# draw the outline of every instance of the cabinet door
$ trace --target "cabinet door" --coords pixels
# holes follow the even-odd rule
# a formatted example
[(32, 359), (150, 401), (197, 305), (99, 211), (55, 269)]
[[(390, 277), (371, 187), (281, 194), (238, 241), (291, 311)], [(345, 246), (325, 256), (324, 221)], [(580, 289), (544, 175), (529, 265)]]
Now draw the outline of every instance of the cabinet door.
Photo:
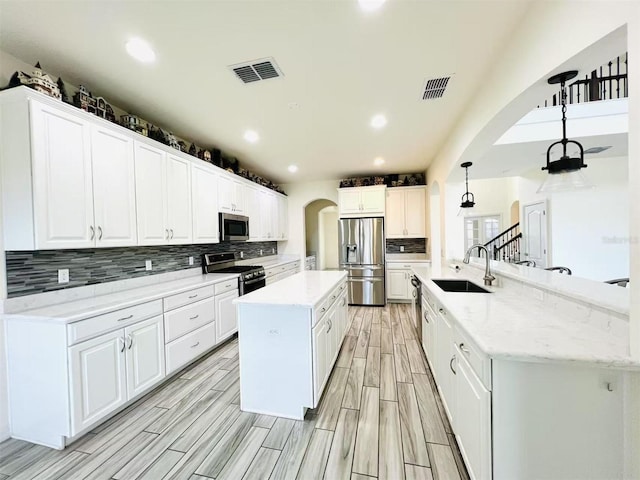
[(240, 214), (245, 214), (246, 210), (246, 204), (247, 194), (246, 192), (247, 188), (242, 182), (233, 181), (233, 209), (235, 213)]
[(279, 240), (280, 238), (279, 214), (278, 203), (278, 199), (276, 195), (268, 192), (270, 215), (270, 231), (272, 240)]
[(426, 235), (425, 220), (426, 198), (426, 188), (412, 188), (405, 191), (405, 206), (404, 210), (405, 214), (405, 236), (409, 238), (424, 238)]
[(385, 210), (385, 201), (386, 203), (385, 189), (381, 188), (363, 188), (361, 194), (362, 213), (371, 214), (384, 214)]
[(136, 141), (134, 153), (137, 215), (138, 245), (148, 245), (167, 244), (170, 236), (166, 224), (166, 182), (165, 153), (160, 150)]
[(238, 291), (231, 291), (224, 294), (215, 296), (216, 343), (219, 343), (233, 334), (237, 332), (237, 311), (236, 307), (233, 303), (233, 300), (239, 296)]
[(133, 140), (129, 137), (102, 127), (93, 125), (91, 132), (91, 152), (92, 164), (96, 246), (102, 247), (125, 246), (132, 246), (137, 244), (136, 218), (136, 206), (134, 156)]
[(347, 189), (339, 189), (339, 214), (345, 214), (360, 213), (361, 209), (361, 202), (360, 193), (359, 189), (355, 188), (351, 188)]
[(408, 287), (407, 270), (388, 270), (387, 298), (392, 299), (408, 299), (409, 292)]
[(235, 193), (233, 183), (229, 177), (225, 175), (221, 175), (218, 180), (218, 207), (221, 212), (226, 212), (230, 213), (233, 212), (234, 195)]
[(163, 320), (161, 315), (125, 328), (127, 379), (127, 387), (128, 399), (132, 399), (163, 379), (165, 375), (165, 354)]
[(491, 478), (491, 394), (479, 380), (464, 357), (458, 351), (458, 356), (456, 382), (456, 434), (461, 452), (464, 457), (472, 479), (478, 479)]
[(446, 314), (442, 314), (437, 317), (436, 367), (437, 377), (436, 381), (439, 387), (444, 407), (450, 419), (452, 427), (455, 431), (457, 427), (455, 407), (456, 405), (456, 399), (455, 395), (456, 381), (455, 376), (457, 359), (453, 337), (452, 325), (446, 318)]
[(34, 204), (36, 249), (82, 248), (95, 246), (92, 174), (90, 142), (90, 125), (86, 121), (51, 107), (31, 101), (33, 186)]
[(436, 316), (426, 302), (423, 301), (421, 313), (422, 315), (422, 346), (430, 366), (434, 370), (434, 357), (435, 333), (436, 329), (435, 328)]
[(272, 197), (267, 191), (261, 190), (260, 193), (261, 219), (261, 224), (262, 238), (266, 240), (273, 239), (272, 232)]
[(327, 353), (327, 340), (328, 342), (326, 315), (316, 324), (312, 331), (313, 353), (313, 374), (314, 396), (314, 408), (318, 405), (327, 376), (327, 366), (328, 362)]
[(404, 189), (387, 189), (386, 196), (386, 216), (385, 220), (386, 238), (400, 238), (404, 237), (406, 233), (405, 222), (405, 193)]
[(288, 236), (288, 198), (281, 196), (277, 196), (278, 206), (278, 219), (279, 233), (278, 240), (287, 240)]
[(249, 218), (249, 241), (257, 241), (262, 240), (262, 225), (261, 204), (260, 200), (261, 198), (260, 191), (256, 188), (246, 188), (246, 213)]
[(217, 175), (213, 172), (193, 165), (191, 170), (193, 230), (192, 233), (194, 243), (219, 243), (219, 219), (217, 203)]
[(75, 434), (101, 419), (127, 401), (126, 388), (126, 375), (123, 333), (122, 329), (79, 344), (69, 348), (71, 402), (72, 434)]
[(186, 244), (191, 243), (192, 237), (191, 185), (190, 178), (190, 162), (168, 154), (166, 164), (167, 172), (166, 176), (167, 190), (167, 226), (170, 236), (170, 243), (175, 244)]
[(337, 306), (335, 303), (329, 310), (327, 314), (327, 321), (328, 325), (327, 332), (327, 375), (330, 375), (337, 353), (337, 348), (339, 325), (339, 319), (337, 315)]

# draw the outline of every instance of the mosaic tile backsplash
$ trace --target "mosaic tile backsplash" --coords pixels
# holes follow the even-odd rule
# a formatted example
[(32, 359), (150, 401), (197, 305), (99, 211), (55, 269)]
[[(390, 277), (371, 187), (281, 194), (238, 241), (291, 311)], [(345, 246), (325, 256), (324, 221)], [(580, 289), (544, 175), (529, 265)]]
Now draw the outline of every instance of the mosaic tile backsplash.
[[(386, 239), (386, 253), (394, 254), (395, 253), (426, 253), (427, 238), (413, 238), (411, 239)], [(404, 246), (404, 252), (400, 252), (400, 246)]]
[[(113, 248), (95, 249), (24, 251), (6, 251), (7, 289), (9, 298), (64, 289), (127, 279), (169, 272), (191, 268), (200, 268), (202, 254), (214, 252), (234, 252), (239, 259), (240, 252), (244, 252), (244, 259), (259, 258), (261, 249), (265, 255), (277, 254), (277, 242), (227, 242), (216, 244)], [(70, 282), (59, 285), (57, 270), (69, 268)], [(150, 272), (145, 270), (145, 260), (151, 260), (153, 268)], [(189, 265), (189, 256), (194, 256), (194, 266)]]

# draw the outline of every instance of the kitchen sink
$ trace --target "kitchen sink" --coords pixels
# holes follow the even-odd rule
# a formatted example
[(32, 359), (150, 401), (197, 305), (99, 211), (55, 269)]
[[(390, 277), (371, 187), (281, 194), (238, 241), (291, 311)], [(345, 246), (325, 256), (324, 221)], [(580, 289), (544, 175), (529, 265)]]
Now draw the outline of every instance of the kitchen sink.
[(491, 293), (491, 292), (478, 285), (467, 280), (459, 280), (439, 279), (431, 280), (444, 291), (449, 292), (458, 292), (481, 293)]

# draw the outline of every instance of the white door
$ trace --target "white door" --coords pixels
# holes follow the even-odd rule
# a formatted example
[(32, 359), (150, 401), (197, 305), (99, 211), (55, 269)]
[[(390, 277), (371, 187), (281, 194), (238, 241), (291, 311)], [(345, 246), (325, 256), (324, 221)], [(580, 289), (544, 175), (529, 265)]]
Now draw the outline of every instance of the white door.
[(194, 243), (219, 243), (219, 220), (217, 204), (217, 176), (212, 171), (193, 165), (191, 170), (193, 230), (192, 234)]
[(169, 241), (173, 244), (189, 244), (192, 240), (192, 222), (190, 168), (190, 162), (168, 154), (166, 164), (167, 172), (166, 176), (167, 192), (167, 227), (169, 230)]
[(328, 361), (327, 354), (327, 341), (328, 343), (326, 315), (316, 325), (312, 330), (313, 354), (313, 374), (314, 396), (314, 408), (318, 405), (327, 375), (327, 365)]
[(93, 125), (91, 131), (91, 152), (92, 164), (96, 246), (102, 247), (125, 246), (132, 246), (137, 244), (136, 218), (136, 208), (134, 154), (133, 140), (129, 137), (100, 126)]
[(283, 196), (277, 196), (278, 206), (278, 218), (279, 234), (278, 238), (281, 240), (286, 240), (288, 236), (288, 199)]
[[(126, 402), (126, 375), (123, 330), (119, 330), (79, 344), (69, 348), (69, 358), (71, 383), (70, 387), (71, 391), (72, 435), (96, 422)], [(41, 393), (46, 396), (46, 391)]]
[(392, 299), (409, 299), (408, 286), (407, 271), (403, 270), (393, 270), (389, 269), (388, 272), (387, 298)]
[(229, 177), (225, 175), (221, 175), (218, 179), (218, 207), (221, 212), (233, 213), (234, 195), (235, 194), (233, 182)]
[(227, 338), (236, 332), (237, 332), (237, 311), (236, 307), (233, 303), (233, 300), (239, 296), (238, 291), (232, 291), (215, 296), (216, 339), (216, 343), (219, 343)]
[(245, 191), (246, 195), (246, 213), (249, 218), (249, 241), (257, 241), (262, 240), (262, 220), (260, 200), (261, 199), (260, 190), (256, 188), (251, 188), (247, 187)]
[(36, 249), (85, 248), (95, 246), (92, 175), (90, 143), (90, 125), (86, 121), (31, 100), (33, 182)]
[(535, 262), (536, 267), (543, 268), (547, 267), (547, 223), (546, 208), (545, 201), (525, 206), (523, 208), (523, 260), (531, 260)]
[(136, 141), (134, 153), (135, 164), (136, 202), (137, 211), (138, 245), (149, 245), (168, 244), (170, 235), (166, 223), (166, 180), (165, 153), (160, 150)]
[(125, 328), (127, 384), (128, 399), (132, 399), (163, 379), (165, 375), (165, 352), (163, 322), (163, 316), (158, 316)]
[(405, 222), (405, 193), (404, 189), (388, 189), (386, 193), (386, 210), (387, 214), (385, 220), (385, 231), (387, 238), (402, 238), (406, 235)]
[(426, 217), (426, 190), (423, 186), (419, 188), (411, 188), (405, 191), (405, 206), (404, 206), (406, 237), (411, 238), (422, 238), (426, 237), (425, 217)]
[[(496, 237), (500, 232), (500, 215), (487, 215), (485, 216), (481, 216), (467, 217), (464, 219), (465, 223), (465, 251), (474, 244), (485, 244)], [(474, 249), (471, 256), (480, 256), (478, 249)]]
[(339, 189), (339, 210), (341, 214), (359, 213), (361, 210), (361, 201), (360, 190), (357, 188), (350, 188), (348, 189)]
[(385, 202), (386, 198), (385, 194), (385, 190), (381, 188), (363, 188), (361, 195), (361, 199), (362, 209), (363, 213), (384, 213), (385, 209)]

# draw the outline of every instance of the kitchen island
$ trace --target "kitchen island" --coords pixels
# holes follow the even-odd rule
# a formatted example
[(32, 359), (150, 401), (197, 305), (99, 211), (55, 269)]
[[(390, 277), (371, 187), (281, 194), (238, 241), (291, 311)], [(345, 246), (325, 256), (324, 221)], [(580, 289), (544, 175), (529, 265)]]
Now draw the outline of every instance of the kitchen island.
[(317, 406), (340, 349), (348, 324), (346, 281), (346, 271), (304, 271), (236, 299), (238, 319), (241, 407), (243, 411), (303, 420), (307, 409)]
[(502, 479), (565, 478), (627, 478), (632, 456), (629, 441), (630, 384), (639, 380), (640, 364), (629, 354), (628, 293), (622, 288), (527, 267), (491, 262), (496, 281), (485, 293), (444, 291), (434, 280), (469, 280), (482, 287), (484, 265), (463, 265), (459, 271), (450, 268), (414, 267), (413, 272), (422, 283), (422, 344), (464, 459), (472, 478)]

